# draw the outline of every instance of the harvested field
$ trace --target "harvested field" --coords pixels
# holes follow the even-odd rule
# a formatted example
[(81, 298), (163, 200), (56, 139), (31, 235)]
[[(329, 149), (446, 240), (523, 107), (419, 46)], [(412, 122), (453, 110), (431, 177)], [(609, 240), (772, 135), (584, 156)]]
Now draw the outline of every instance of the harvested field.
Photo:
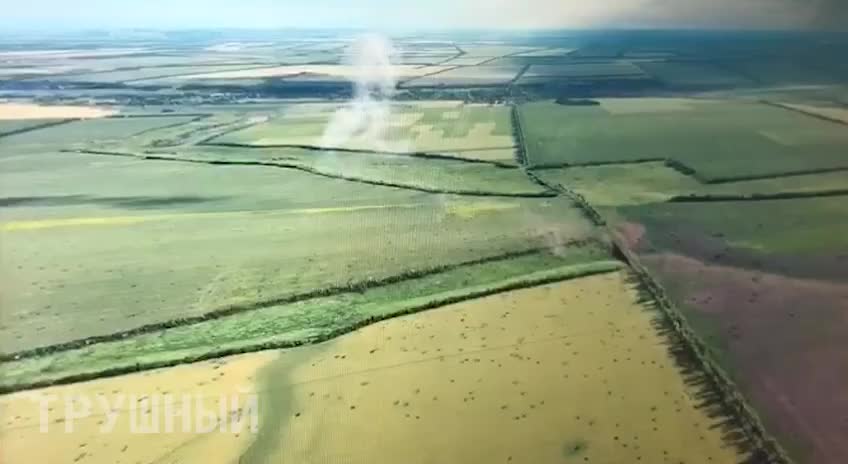
[[(162, 390), (199, 394), (216, 399), (218, 392), (233, 392), (238, 386), (253, 386), (259, 393), (260, 433), (220, 439), (245, 462), (313, 462), (343, 455), (353, 462), (394, 462), (402, 455), (405, 462), (519, 462), (550, 463), (571, 460), (598, 462), (647, 462), (709, 460), (716, 462), (737, 462), (741, 457), (721, 440), (720, 418), (709, 418), (684, 380), (651, 323), (656, 314), (638, 305), (636, 292), (626, 283), (624, 274), (615, 273), (508, 293), (376, 324), (322, 345), (238, 357), (48, 390), (52, 393), (82, 391), (112, 395), (127, 391), (152, 394)], [(116, 440), (116, 436), (92, 433), (93, 423), (87, 431), (63, 436), (49, 452), (69, 452), (83, 443), (92, 451), (88, 462), (114, 462), (96, 450), (129, 446), (126, 451), (167, 457), (167, 463), (199, 459), (217, 448), (213, 441), (176, 434), (134, 435), (135, 441)], [(3, 448), (6, 460), (43, 459), (46, 447), (34, 445), (45, 438), (34, 428), (17, 427), (2, 430), (16, 445)], [(36, 420), (37, 409), (26, 395), (4, 396), (5, 409), (24, 422)]]
[(7, 103), (0, 103), (0, 121), (13, 120), (35, 120), (68, 119), (81, 119), (100, 118), (117, 113), (114, 109), (108, 108), (77, 106), (52, 106), (33, 104)]

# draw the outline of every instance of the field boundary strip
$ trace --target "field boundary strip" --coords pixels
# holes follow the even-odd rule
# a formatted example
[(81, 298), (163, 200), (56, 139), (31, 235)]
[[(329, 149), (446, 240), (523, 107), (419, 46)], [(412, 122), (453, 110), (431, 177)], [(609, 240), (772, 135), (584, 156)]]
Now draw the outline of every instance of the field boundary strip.
[(767, 201), (810, 198), (844, 196), (848, 196), (848, 188), (844, 189), (838, 189), (815, 191), (794, 191), (780, 192), (765, 194), (735, 195), (731, 194), (725, 195), (718, 194), (714, 195), (705, 195), (695, 194), (674, 196), (667, 200), (668, 203), (694, 203), (717, 202), (734, 202)]
[(804, 176), (818, 174), (826, 174), (836, 172), (848, 171), (848, 165), (841, 167), (833, 167), (798, 170), (790, 172), (741, 176), (726, 178), (703, 179), (698, 175), (696, 170), (677, 160), (665, 158), (644, 158), (636, 160), (604, 161), (578, 163), (563, 163), (532, 165), (526, 169), (536, 171), (575, 168), (583, 168), (603, 166), (656, 163), (661, 162), (666, 166), (694, 179), (701, 184), (706, 185), (740, 183), (750, 181)]
[(63, 119), (21, 128), (4, 132), (0, 132), (0, 138), (11, 136), (34, 131), (44, 129), (46, 129), (57, 126), (62, 125), (81, 120), (80, 118), (70, 118), (66, 119)]
[[(508, 169), (517, 169), (518, 167), (513, 164), (498, 161), (473, 158), (464, 158), (447, 154), (422, 151), (402, 152), (336, 147), (325, 147), (307, 144), (278, 144), (258, 145), (246, 143), (228, 142), (218, 142), (208, 141), (195, 144), (197, 146), (206, 146), (230, 148), (259, 149), (289, 148), (313, 151), (369, 154), (391, 156), (454, 161), (478, 164), (486, 164)], [(507, 149), (511, 147), (483, 147), (477, 148), (454, 150), (445, 150), (445, 152), (463, 152)]]
[(155, 132), (160, 130), (169, 129), (186, 125), (208, 119), (213, 115), (209, 114), (207, 115), (198, 115), (186, 120), (173, 123), (161, 126), (149, 128), (133, 134), (131, 134), (131, 137), (139, 136), (145, 134)]
[(759, 100), (759, 102), (765, 105), (793, 112), (821, 120), (841, 125), (848, 125), (848, 122), (836, 118), (832, 118), (826, 115), (809, 111), (789, 105), (784, 104), (767, 100)]
[(619, 261), (606, 260), (565, 266), (545, 271), (541, 271), (485, 285), (449, 292), (431, 300), (390, 313), (368, 317), (347, 326), (336, 329), (316, 337), (294, 340), (287, 340), (257, 343), (239, 347), (213, 350), (202, 354), (175, 359), (132, 364), (49, 379), (13, 384), (0, 384), (0, 394), (4, 394), (123, 375), (141, 371), (175, 366), (240, 354), (275, 349), (283, 349), (324, 342), (377, 322), (417, 313), (431, 309), (506, 292), (595, 275), (622, 271), (624, 264)]
[(399, 80), (396, 86), (398, 89), (403, 88), (406, 84), (415, 80), (441, 74), (441, 73), (457, 69), (458, 69), (462, 66), (453, 66), (445, 69), (437, 70), (432, 72), (426, 73), (403, 80)]
[(513, 193), (486, 191), (444, 189), (424, 187), (417, 185), (383, 181), (358, 177), (346, 176), (321, 171), (314, 168), (294, 163), (287, 163), (279, 161), (239, 160), (221, 160), (181, 157), (173, 155), (145, 153), (141, 154), (100, 150), (82, 149), (65, 149), (60, 152), (71, 153), (135, 158), (147, 160), (230, 166), (263, 166), (297, 170), (328, 178), (373, 185), (403, 189), (428, 193), (486, 197), (515, 198), (548, 198), (557, 196), (557, 192), (548, 190), (536, 192), (519, 192)]
[[(273, 306), (295, 303), (321, 297), (353, 293), (446, 272), (464, 267), (496, 262), (541, 253), (546, 248), (533, 248), (494, 255), (453, 264), (436, 266), (419, 270), (412, 270), (379, 279), (373, 279), (326, 287), (292, 295), (256, 301), (250, 303), (214, 309), (197, 316), (175, 319), (144, 325), (131, 329), (103, 335), (92, 336), (63, 343), (10, 353), (0, 354), (0, 363), (25, 359), (85, 347), (93, 344), (119, 340), (132, 336), (150, 333), (165, 329), (186, 326)], [(568, 241), (562, 245), (568, 247), (578, 247), (603, 245), (601, 241), (592, 238)]]
[[(217, 72), (223, 72), (246, 71), (269, 68), (274, 68), (280, 66), (274, 62), (273, 64), (252, 65), (248, 65), (248, 67), (241, 67), (238, 63), (231, 69), (223, 71), (213, 71), (209, 73), (199, 72), (201, 73), (194, 72), (171, 74), (149, 77), (129, 79), (117, 81), (116, 82), (120, 84), (129, 84), (152, 80), (185, 77), (200, 74), (214, 74)], [(144, 70), (148, 68), (140, 68)]]

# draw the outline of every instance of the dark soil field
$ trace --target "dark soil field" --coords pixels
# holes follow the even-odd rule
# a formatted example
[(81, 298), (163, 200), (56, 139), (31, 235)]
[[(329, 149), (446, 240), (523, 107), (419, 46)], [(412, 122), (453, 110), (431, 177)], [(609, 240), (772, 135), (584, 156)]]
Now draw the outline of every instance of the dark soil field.
[(848, 231), (841, 223), (839, 212), (844, 211), (844, 198), (745, 202), (718, 202), (683, 204), (664, 203), (619, 208), (616, 213), (627, 219), (616, 226), (619, 234), (661, 284), (761, 416), (767, 426), (801, 462), (836, 464), (848, 460), (848, 444), (842, 439), (848, 430), (848, 403), (844, 394), (848, 373), (848, 249), (843, 239)]

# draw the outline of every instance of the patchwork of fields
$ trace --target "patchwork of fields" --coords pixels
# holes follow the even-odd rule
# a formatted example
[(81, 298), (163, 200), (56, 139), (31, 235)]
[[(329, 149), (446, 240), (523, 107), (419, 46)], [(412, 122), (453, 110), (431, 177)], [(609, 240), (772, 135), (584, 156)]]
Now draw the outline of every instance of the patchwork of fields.
[(356, 118), (355, 112), (363, 110), (356, 107), (340, 107), (336, 105), (298, 105), (267, 121), (211, 140), (212, 144), (239, 144), (249, 146), (308, 146), (327, 149), (361, 150), (404, 153), (418, 152), (449, 155), (459, 158), (511, 162), (514, 158), (514, 144), (508, 107), (502, 106), (465, 104), (461, 102), (447, 102), (443, 101), (393, 105), (380, 125), (350, 135), (346, 133), (336, 134), (328, 126), (333, 122)]
[[(336, 37), (245, 39), (136, 40), (95, 48), (84, 41), (61, 50), (0, 46), (0, 92), (13, 97), (0, 103), (0, 397), (0, 462), (206, 462), (211, 456), (227, 462), (511, 462), (841, 464), (848, 461), (848, 405), (844, 393), (848, 380), (848, 89), (840, 39), (797, 48), (772, 37), (705, 37), (669, 32), (671, 39), (648, 34), (486, 39), (401, 38), (385, 74), (385, 96), (360, 81), (373, 70), (351, 65), (352, 41)], [(124, 404), (110, 435), (99, 432), (109, 413), (77, 420), (74, 433), (65, 433), (67, 410), (48, 409), (49, 435), (42, 434), (36, 394), (74, 395), (195, 395), (210, 408), (221, 395), (256, 393), (261, 407), (258, 432), (134, 434), (132, 420), (140, 410), (166, 412), (173, 404)], [(237, 414), (215, 413), (215, 424), (246, 425), (239, 402)]]
[(848, 168), (845, 148), (848, 143), (848, 133), (843, 124), (815, 118), (784, 108), (762, 103), (684, 99), (601, 99), (598, 106), (572, 106), (548, 102), (537, 102), (524, 105), (519, 110), (526, 146), (528, 163), (532, 166), (588, 165), (605, 163), (653, 160), (671, 160), (692, 171), (699, 180), (713, 183)]
[[(109, 462), (117, 448), (128, 458), (183, 462), (198, 459), (219, 448), (229, 457), (247, 462), (312, 462), (344, 454), (354, 462), (394, 462), (399, 455), (409, 462), (427, 462), (434, 457), (448, 462), (561, 462), (565, 459), (596, 462), (679, 461), (706, 459), (716, 462), (736, 462), (740, 457), (734, 448), (722, 442), (722, 428), (697, 405), (696, 390), (684, 381), (651, 323), (657, 315), (644, 309), (622, 273), (613, 273), (488, 297), (373, 325), (326, 343), (277, 353), (267, 352), (47, 390), (43, 393), (100, 392), (106, 395), (199, 392), (211, 400), (242, 385), (257, 393), (263, 408), (258, 435), (218, 433), (193, 437), (187, 434), (149, 435), (143, 442), (130, 433), (126, 410), (106, 442), (93, 418), (77, 425), (77, 432), (67, 435), (56, 425), (50, 431), (58, 436), (50, 448), (34, 446), (38, 428), (0, 426), (12, 445), (3, 449), (5, 459), (36, 461), (83, 451), (89, 462)], [(35, 424), (38, 412), (22, 394), (3, 397), (3, 408), (18, 418), (18, 424)], [(493, 427), (477, 428), (481, 420)], [(491, 446), (477, 446), (494, 438)]]

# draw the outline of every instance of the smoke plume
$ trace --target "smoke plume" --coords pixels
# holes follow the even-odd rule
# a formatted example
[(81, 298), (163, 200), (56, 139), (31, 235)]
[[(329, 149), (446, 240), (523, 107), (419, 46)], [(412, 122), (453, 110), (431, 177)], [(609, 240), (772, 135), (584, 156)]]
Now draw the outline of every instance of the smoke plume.
[(391, 99), (395, 92), (397, 81), (396, 69), (398, 54), (389, 39), (378, 35), (363, 35), (355, 40), (348, 49), (344, 62), (349, 68), (349, 75), (353, 85), (353, 99), (335, 113), (331, 118), (322, 136), (321, 146), (329, 148), (356, 148), (380, 151), (400, 151), (403, 147), (397, 146), (403, 142), (388, 138), (392, 108)]

